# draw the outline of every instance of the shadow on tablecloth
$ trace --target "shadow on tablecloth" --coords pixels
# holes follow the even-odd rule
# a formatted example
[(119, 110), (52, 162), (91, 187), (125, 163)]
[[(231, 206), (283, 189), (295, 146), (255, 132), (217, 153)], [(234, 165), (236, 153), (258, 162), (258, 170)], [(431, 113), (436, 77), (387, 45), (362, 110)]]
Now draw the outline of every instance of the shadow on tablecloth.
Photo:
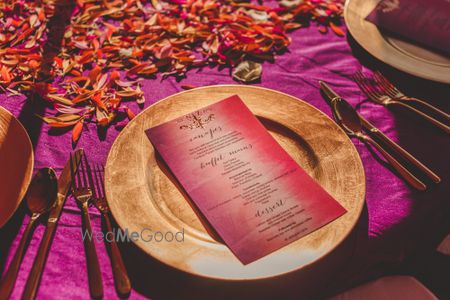
[(186, 273), (165, 265), (147, 255), (132, 243), (121, 245), (121, 252), (125, 254), (124, 259), (133, 287), (136, 292), (152, 299), (279, 299), (319, 299), (329, 295), (331, 290), (342, 284), (341, 275), (349, 270), (348, 265), (352, 264), (352, 269), (363, 267), (355, 257), (355, 248), (356, 240), (367, 237), (367, 212), (364, 212), (358, 223), (357, 229), (352, 232), (336, 249), (310, 267), (279, 277), (254, 281), (223, 281), (204, 278)]
[[(364, 99), (359, 105), (360, 112), (371, 109), (371, 114), (369, 120), (385, 133), (393, 138), (403, 147), (440, 176), (443, 182), (436, 186), (430, 182), (426, 182), (431, 188), (425, 192), (411, 191), (407, 194), (398, 194), (398, 201), (410, 199), (408, 210), (409, 214), (401, 223), (395, 224), (383, 233), (383, 242), (385, 254), (393, 253), (399, 250), (402, 256), (390, 261), (386, 260), (384, 275), (391, 273), (414, 275), (426, 282), (429, 278), (425, 277), (420, 278), (421, 274), (431, 274), (426, 269), (431, 267), (423, 263), (434, 259), (435, 249), (445, 236), (450, 233), (450, 204), (449, 200), (450, 190), (450, 161), (448, 157), (450, 146), (450, 139), (444, 132), (401, 107), (387, 108)], [(349, 34), (348, 39), (353, 54), (365, 68), (375, 71), (379, 70), (387, 77), (403, 92), (408, 95), (423, 99), (446, 112), (450, 112), (450, 85), (424, 80), (407, 74), (393, 68), (376, 59), (359, 46)], [(450, 278), (450, 268), (438, 268), (433, 276), (437, 278)], [(379, 183), (378, 189), (390, 189), (389, 182)], [(450, 267), (450, 258), (443, 259)], [(439, 295), (442, 289), (433, 291)], [(393, 203), (391, 209), (395, 209), (397, 204)], [(391, 248), (386, 249), (386, 245)]]

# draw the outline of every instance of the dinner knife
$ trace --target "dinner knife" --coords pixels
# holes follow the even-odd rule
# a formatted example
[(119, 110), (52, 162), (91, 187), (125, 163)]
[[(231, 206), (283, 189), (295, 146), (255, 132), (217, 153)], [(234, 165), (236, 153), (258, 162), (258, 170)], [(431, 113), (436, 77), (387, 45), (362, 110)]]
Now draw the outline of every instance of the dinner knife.
[(436, 184), (441, 182), (441, 178), (426, 166), (404, 149), (385, 135), (377, 128), (373, 125), (367, 120), (360, 115), (360, 119), (364, 128), (372, 135), (376, 137), (387, 145), (402, 158), (410, 163), (420, 170), (430, 179)]
[(76, 171), (81, 160), (82, 155), (84, 155), (84, 151), (81, 149), (77, 149), (73, 155), (73, 162), (69, 159), (64, 168), (58, 180), (58, 190), (57, 199), (55, 205), (50, 211), (45, 232), (39, 247), (39, 249), (25, 287), (22, 297), (23, 300), (35, 299), (40, 281), (55, 231), (72, 182), (71, 168)]
[[(427, 177), (435, 183), (441, 183), (441, 178), (426, 166), (418, 160), (412, 155), (400, 146), (385, 135), (377, 128), (362, 116), (358, 114), (364, 129), (371, 135), (377, 138), (381, 141), (388, 146), (397, 154), (403, 159), (413, 165), (423, 173)], [(332, 102), (342, 98), (325, 83), (320, 81), (321, 89), (329, 100)]]

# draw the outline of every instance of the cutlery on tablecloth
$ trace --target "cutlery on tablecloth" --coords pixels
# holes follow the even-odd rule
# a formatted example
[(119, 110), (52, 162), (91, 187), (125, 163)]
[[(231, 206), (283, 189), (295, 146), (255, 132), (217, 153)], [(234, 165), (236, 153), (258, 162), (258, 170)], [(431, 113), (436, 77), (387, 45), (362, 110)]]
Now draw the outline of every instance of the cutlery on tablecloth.
[(72, 191), (74, 197), (79, 204), (82, 214), (82, 228), (87, 238), (84, 238), (84, 243), (87, 262), (89, 286), (90, 292), (92, 297), (97, 299), (103, 297), (103, 290), (102, 277), (98, 258), (94, 239), (88, 238), (92, 236), (92, 228), (88, 209), (89, 203), (93, 196), (93, 192), (91, 188), (91, 184), (88, 178), (88, 163), (85, 153), (80, 161), (80, 170), (71, 172), (73, 182)]
[[(413, 165), (418, 169), (423, 172), (425, 176), (426, 176), (434, 182), (439, 183), (441, 182), (441, 178), (431, 170), (423, 164), (408, 152), (400, 146), (385, 135), (373, 125), (363, 117), (360, 114), (359, 117), (364, 128), (370, 135), (374, 136), (380, 140), (388, 146), (402, 158)], [(330, 100), (339, 97), (329, 86), (323, 83), (323, 88), (324, 92)]]
[[(110, 210), (106, 200), (104, 184), (104, 167), (99, 165), (94, 165), (92, 171), (88, 164), (90, 180), (92, 182), (93, 198), (93, 202), (104, 218), (107, 232), (105, 236), (109, 234), (113, 235)], [(110, 248), (112, 269), (115, 283), (116, 290), (120, 296), (126, 296), (130, 294), (131, 290), (131, 285), (118, 245), (113, 237), (110, 242), (105, 238), (105, 242)]]
[(422, 191), (426, 190), (427, 186), (422, 181), (416, 177), (404, 166), (395, 158), (386, 151), (383, 147), (370, 137), (363, 132), (363, 126), (360, 117), (356, 111), (348, 102), (343, 99), (336, 93), (324, 82), (320, 81), (321, 89), (330, 101), (334, 117), (339, 124), (349, 136), (355, 137), (365, 143), (371, 144), (373, 146), (381, 153), (392, 166), (405, 180), (408, 183), (415, 188)]
[(377, 128), (363, 117), (360, 115), (360, 119), (363, 126), (372, 136), (374, 136), (383, 142), (388, 146), (402, 158), (407, 161), (413, 165), (418, 169), (423, 172), (425, 176), (426, 176), (430, 179), (435, 183), (441, 183), (441, 178), (426, 166), (418, 160), (412, 155), (400, 146), (385, 135)]
[(30, 220), (25, 229), (21, 238), (19, 245), (9, 266), (7, 271), (0, 281), (0, 299), (8, 299), (14, 287), (16, 280), (26, 247), (28, 243), (30, 234), (32, 234), (34, 230), (36, 222), (39, 218), (49, 211), (56, 202), (57, 190), (57, 179), (54, 170), (50, 168), (43, 168), (38, 171), (34, 177), (27, 192), (26, 199), (28, 207), (32, 214)]
[[(359, 115), (362, 124), (369, 134), (377, 138), (388, 146), (403, 159), (415, 166), (418, 169), (423, 172), (426, 177), (427, 177), (435, 183), (441, 183), (441, 178), (426, 166), (404, 149), (385, 135), (373, 125), (363, 117)], [(324, 83), (323, 85), (323, 89), (326, 94), (330, 99), (330, 100), (334, 97), (339, 97), (331, 88)]]
[(422, 100), (415, 98), (406, 96), (401, 92), (386, 78), (379, 72), (375, 72), (374, 76), (375, 82), (371, 79), (367, 77), (359, 70), (354, 76), (354, 79), (364, 93), (374, 102), (388, 107), (392, 105), (396, 105), (404, 107), (415, 113), (447, 133), (450, 134), (450, 127), (447, 125), (437, 120), (433, 117), (414, 107), (409, 104), (415, 103), (426, 107), (447, 121), (450, 121), (450, 115)]
[(52, 209), (50, 211), (45, 232), (41, 242), (32, 268), (27, 281), (22, 297), (22, 299), (29, 300), (35, 298), (44, 267), (58, 222), (60, 216), (68, 193), (72, 182), (71, 170), (77, 170), (81, 157), (84, 151), (80, 149), (75, 151), (70, 160), (66, 164), (58, 180), (58, 190), (56, 202)]

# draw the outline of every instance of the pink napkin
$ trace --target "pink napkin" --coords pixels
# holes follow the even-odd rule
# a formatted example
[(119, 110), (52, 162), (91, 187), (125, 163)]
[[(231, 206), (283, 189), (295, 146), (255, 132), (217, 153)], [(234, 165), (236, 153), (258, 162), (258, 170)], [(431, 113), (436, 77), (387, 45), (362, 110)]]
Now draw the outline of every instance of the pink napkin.
[(450, 0), (382, 0), (372, 12), (367, 16), (367, 20), (382, 28), (417, 42), (425, 46), (446, 52), (450, 55)]

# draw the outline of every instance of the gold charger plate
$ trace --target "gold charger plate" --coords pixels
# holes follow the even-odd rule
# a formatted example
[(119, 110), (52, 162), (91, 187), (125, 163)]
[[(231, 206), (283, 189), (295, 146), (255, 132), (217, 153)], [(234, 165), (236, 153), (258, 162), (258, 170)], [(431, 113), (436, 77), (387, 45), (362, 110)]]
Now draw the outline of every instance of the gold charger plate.
[(381, 30), (374, 24), (365, 20), (367, 16), (376, 6), (382, 0), (347, 0), (345, 5), (344, 16), (348, 29), (356, 41), (371, 54), (380, 60), (404, 72), (426, 79), (444, 83), (450, 83), (450, 57), (442, 54), (395, 37)]
[(20, 122), (9, 112), (0, 106), (0, 229), (11, 218), (21, 202), (26, 192), (31, 179), (33, 168), (34, 158), (32, 145), (29, 137), (26, 131)]
[[(106, 196), (114, 218), (122, 229), (140, 233), (145, 227), (155, 232), (178, 232), (184, 228), (184, 242), (146, 242), (141, 239), (134, 241), (143, 251), (166, 264), (186, 272), (210, 278), (233, 280), (245, 280), (271, 277), (297, 270), (316, 261), (334, 249), (350, 232), (358, 220), (364, 203), (365, 187), (365, 176), (360, 158), (352, 142), (336, 123), (314, 107), (294, 97), (270, 89), (239, 85), (221, 85), (194, 89), (173, 95), (151, 106), (141, 113), (126, 126), (112, 146), (107, 161), (105, 174)], [(144, 130), (236, 94), (239, 95), (249, 108), (262, 122), (284, 149), (313, 177), (348, 210), (346, 214), (333, 222), (289, 245), (257, 261), (244, 266), (227, 247), (211, 238), (181, 191), (171, 179), (164, 165), (155, 154), (153, 147), (145, 134)], [(148, 230), (143, 236), (148, 240)]]

